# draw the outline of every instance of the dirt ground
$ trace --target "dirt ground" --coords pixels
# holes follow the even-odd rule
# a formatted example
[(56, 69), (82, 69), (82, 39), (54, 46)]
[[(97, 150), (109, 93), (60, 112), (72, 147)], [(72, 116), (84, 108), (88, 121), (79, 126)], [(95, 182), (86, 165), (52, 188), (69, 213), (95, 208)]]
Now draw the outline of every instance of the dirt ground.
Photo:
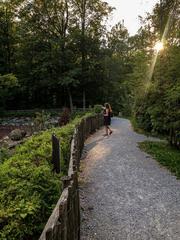
[(0, 126), (0, 139), (1, 139), (9, 134), (12, 130), (16, 128), (17, 127), (5, 126)]

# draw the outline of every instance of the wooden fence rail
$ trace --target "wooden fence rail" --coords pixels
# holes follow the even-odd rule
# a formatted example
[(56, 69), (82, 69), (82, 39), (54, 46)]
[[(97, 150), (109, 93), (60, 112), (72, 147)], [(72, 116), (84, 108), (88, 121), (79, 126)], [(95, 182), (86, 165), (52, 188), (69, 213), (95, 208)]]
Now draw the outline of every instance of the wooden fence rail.
[(69, 166), (68, 175), (62, 178), (63, 186), (64, 189), (61, 195), (59, 200), (56, 205), (39, 239), (40, 240), (80, 240), (80, 204), (79, 200), (78, 177), (78, 173), (82, 151), (84, 146), (84, 142), (87, 137), (97, 129), (101, 127), (103, 123), (103, 119), (101, 114), (97, 114), (96, 116), (90, 117), (83, 119), (79, 125), (75, 129), (73, 138), (71, 144), (71, 154)]

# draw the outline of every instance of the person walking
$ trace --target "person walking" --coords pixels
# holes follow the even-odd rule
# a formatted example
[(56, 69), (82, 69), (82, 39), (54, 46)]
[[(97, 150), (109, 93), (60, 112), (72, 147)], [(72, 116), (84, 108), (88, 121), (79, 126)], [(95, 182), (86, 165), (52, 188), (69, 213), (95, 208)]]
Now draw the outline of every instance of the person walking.
[(105, 136), (111, 135), (113, 131), (112, 131), (110, 127), (111, 123), (111, 119), (112, 111), (111, 107), (109, 103), (105, 103), (105, 107), (103, 108), (104, 110), (104, 123), (105, 129), (105, 133), (104, 137)]

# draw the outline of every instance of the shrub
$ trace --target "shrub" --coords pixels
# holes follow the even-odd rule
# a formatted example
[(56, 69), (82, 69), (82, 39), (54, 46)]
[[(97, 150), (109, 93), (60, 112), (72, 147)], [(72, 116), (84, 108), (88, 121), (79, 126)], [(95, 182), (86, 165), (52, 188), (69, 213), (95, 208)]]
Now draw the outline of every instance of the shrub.
[(64, 108), (59, 120), (59, 125), (62, 126), (67, 125), (65, 124), (69, 123), (70, 119), (70, 110), (68, 108)]
[[(64, 174), (66, 174), (69, 163), (70, 151), (70, 145), (74, 130), (75, 125), (79, 123), (81, 119), (76, 117), (71, 123), (61, 128), (55, 128), (42, 132), (35, 136), (33, 136), (23, 144), (21, 146), (17, 147), (14, 155), (2, 163), (0, 169), (0, 239), (13, 240), (30, 239), (33, 235), (33, 239), (41, 233), (45, 223), (50, 215), (54, 206), (59, 198), (61, 191), (61, 186), (60, 177)], [(60, 140), (61, 154), (61, 162), (62, 170), (61, 174), (52, 173), (51, 156), (52, 149), (51, 138), (51, 134), (55, 134)], [(84, 117), (91, 115), (87, 114)]]
[(49, 128), (47, 123), (50, 118), (50, 114), (45, 112), (43, 109), (41, 112), (37, 112), (35, 113), (35, 117), (33, 123), (34, 121), (34, 127), (36, 131), (44, 130), (48, 128)]
[(94, 112), (97, 113), (101, 113), (102, 111), (102, 105), (95, 105), (94, 108)]
[(1, 147), (0, 150), (0, 164), (2, 164), (6, 158), (7, 159), (10, 155), (10, 153), (6, 147)]

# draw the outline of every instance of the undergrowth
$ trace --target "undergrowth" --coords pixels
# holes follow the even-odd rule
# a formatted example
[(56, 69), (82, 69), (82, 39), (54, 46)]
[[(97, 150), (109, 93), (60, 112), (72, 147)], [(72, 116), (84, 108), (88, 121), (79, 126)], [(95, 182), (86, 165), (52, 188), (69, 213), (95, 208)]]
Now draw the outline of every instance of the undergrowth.
[[(15, 149), (15, 154), (8, 158), (3, 159), (0, 165), (0, 239), (5, 240), (37, 239), (33, 236), (38, 236), (41, 232), (57, 201), (61, 193), (62, 189), (60, 178), (67, 173), (70, 154), (70, 146), (75, 126), (80, 122), (82, 118), (76, 117), (71, 123), (61, 128), (55, 128), (41, 132), (37, 135), (33, 136), (23, 144)], [(52, 172), (51, 158), (52, 156), (52, 148), (51, 137), (53, 133), (60, 139), (61, 157), (61, 174), (56, 174)], [(93, 114), (90, 113), (83, 116), (84, 118)]]
[(171, 146), (167, 143), (163, 142), (154, 142), (144, 141), (146, 142), (139, 143), (140, 148), (151, 155), (162, 165), (166, 167), (179, 178), (180, 178), (180, 151), (176, 148)]

